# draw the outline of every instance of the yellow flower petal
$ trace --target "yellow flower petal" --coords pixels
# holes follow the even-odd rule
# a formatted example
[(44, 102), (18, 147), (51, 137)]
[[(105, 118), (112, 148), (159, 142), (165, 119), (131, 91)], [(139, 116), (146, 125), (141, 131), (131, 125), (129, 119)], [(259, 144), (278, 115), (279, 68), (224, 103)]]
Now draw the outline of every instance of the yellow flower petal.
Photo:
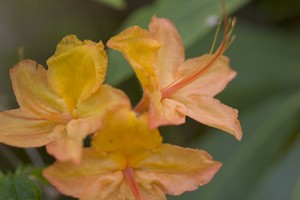
[(73, 116), (79, 121), (88, 125), (89, 129), (88, 130), (88, 134), (94, 133), (102, 126), (103, 120), (107, 112), (118, 112), (122, 108), (127, 107), (128, 109), (131, 107), (130, 102), (127, 96), (120, 90), (114, 88), (108, 85), (103, 85), (86, 100), (82, 102), (76, 106), (73, 112)]
[(65, 36), (58, 45), (55, 53), (52, 57), (48, 59), (47, 63), (49, 67), (47, 74), (48, 82), (49, 87), (67, 102), (70, 110), (74, 108), (77, 103), (88, 98), (91, 94), (97, 90), (103, 82), (105, 76), (107, 64), (107, 57), (102, 42), (96, 43), (89, 41), (80, 42), (75, 35)]
[(160, 83), (160, 87), (163, 88), (167, 86), (167, 85), (175, 80), (175, 75), (178, 70), (178, 66), (184, 62), (185, 56), (184, 48), (183, 47), (180, 36), (173, 23), (166, 19), (158, 18), (153, 16), (149, 25), (149, 30), (151, 34), (161, 45), (160, 49), (158, 51), (158, 57), (157, 62), (154, 66)]
[(58, 45), (55, 54), (48, 61), (48, 71), (34, 61), (28, 60), (23, 61), (17, 64), (10, 72), (14, 90), (18, 101), (20, 105), (20, 109), (16, 111), (8, 111), (0, 114), (0, 141), (10, 145), (32, 147), (46, 145), (48, 152), (56, 157), (59, 161), (70, 160), (79, 163), (81, 156), (82, 141), (88, 134), (92, 134), (98, 130), (102, 123), (102, 119), (108, 111), (113, 112), (123, 107), (130, 108), (130, 102), (124, 93), (107, 85), (102, 85), (105, 75), (107, 64), (107, 57), (102, 42), (96, 43), (89, 41), (80, 41), (73, 34), (64, 38)]
[(204, 151), (178, 147), (173, 145), (166, 144), (162, 144), (161, 147), (153, 150), (146, 159), (142, 160), (138, 163), (134, 163), (136, 171), (136, 178), (141, 182), (159, 186), (165, 193), (173, 195), (178, 195), (186, 191), (190, 191), (194, 190), (203, 185), (209, 182), (222, 165), (215, 161), (213, 161), (210, 155)]
[[(158, 131), (149, 129), (145, 115), (139, 116), (127, 108), (123, 108), (117, 112), (109, 113), (103, 124), (103, 128), (93, 137), (92, 148), (84, 150), (81, 162), (76, 165), (69, 162), (57, 162), (52, 166), (47, 168), (44, 172), (45, 177), (64, 194), (82, 199), (91, 200), (95, 199), (104, 200), (166, 200), (165, 193), (177, 195), (183, 192), (193, 190), (208, 182), (218, 170), (221, 164), (212, 160), (211, 156), (204, 151), (180, 148), (180, 147), (165, 144), (161, 144), (161, 138)], [(74, 130), (80, 129), (74, 120)]]
[(156, 54), (160, 46), (159, 42), (153, 39), (149, 32), (136, 26), (134, 26), (127, 29), (118, 35), (112, 38), (108, 41), (107, 45), (111, 48), (118, 50), (123, 53), (123, 54), (132, 66), (140, 81), (142, 85), (144, 90), (154, 91), (159, 89), (158, 88), (157, 80), (153, 66), (153, 62), (157, 59)]
[(19, 108), (15, 110), (11, 110), (0, 113), (0, 142), (10, 145), (20, 147), (33, 147), (42, 146), (50, 142), (56, 138), (58, 138), (60, 133), (59, 129), (60, 126), (53, 122), (38, 118), (36, 116), (21, 112)]
[(121, 107), (125, 107), (130, 108), (130, 102), (128, 98), (125, 93), (108, 85), (104, 84), (94, 93), (90, 96), (87, 100), (83, 101), (75, 107), (73, 114), (76, 118), (83, 118), (99, 116), (102, 117), (109, 110), (114, 109), (118, 109)]
[(119, 111), (116, 113), (108, 113), (102, 128), (98, 132), (93, 139), (92, 143), (92, 147), (97, 151), (102, 152), (108, 152), (117, 151), (126, 156), (142, 150), (154, 148), (162, 143), (162, 139), (157, 129), (151, 130), (148, 127), (147, 119), (143, 116), (137, 118), (136, 114), (128, 109), (119, 110)]
[(16, 65), (10, 70), (10, 74), (13, 86), (14, 92), (21, 109), (25, 111), (53, 121), (64, 121), (64, 116), (61, 115), (61, 113), (66, 112), (68, 108), (67, 107), (63, 100), (56, 95), (48, 88), (47, 83), (46, 70), (40, 65), (39, 65), (34, 61), (29, 60), (25, 60), (20, 62)]

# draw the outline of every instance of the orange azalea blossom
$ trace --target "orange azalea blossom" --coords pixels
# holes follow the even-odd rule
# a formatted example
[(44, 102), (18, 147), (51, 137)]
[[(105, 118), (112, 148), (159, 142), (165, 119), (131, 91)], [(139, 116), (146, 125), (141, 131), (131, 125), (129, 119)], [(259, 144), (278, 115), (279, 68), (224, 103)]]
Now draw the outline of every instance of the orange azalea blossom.
[(115, 113), (109, 112), (102, 127), (93, 138), (91, 148), (85, 148), (83, 151), (83, 158), (79, 165), (75, 165), (71, 162), (57, 162), (44, 170), (43, 174), (58, 190), (64, 194), (84, 200), (162, 200), (166, 199), (165, 194), (178, 195), (186, 191), (196, 190), (199, 186), (208, 183), (221, 166), (221, 164), (213, 160), (209, 154), (201, 150), (195, 150), (162, 143), (162, 139), (157, 129), (149, 129), (148, 122), (145, 116), (136, 116), (136, 112), (130, 111), (127, 107)]
[(20, 147), (36, 147), (46, 145), (47, 151), (59, 160), (71, 160), (78, 163), (80, 161), (82, 146), (82, 141), (87, 135), (96, 131), (101, 124), (101, 119), (107, 110), (116, 109), (119, 104), (129, 104), (127, 98), (122, 92), (107, 85), (102, 85), (105, 76), (107, 64), (107, 58), (102, 42), (96, 43), (89, 41), (79, 41), (76, 36), (71, 35), (65, 37), (58, 45), (55, 54), (47, 60), (48, 70), (31, 60), (26, 60), (22, 61), (12, 68), (10, 72), (14, 92), (20, 108), (14, 110), (10, 110), (0, 113), (0, 142), (10, 145)]
[(178, 32), (173, 24), (167, 19), (158, 18), (154, 16), (149, 25), (149, 31), (136, 26), (130, 27), (118, 35), (110, 39), (107, 44), (110, 47), (121, 52), (131, 64), (139, 79), (143, 88), (144, 95), (142, 100), (135, 109), (138, 112), (149, 112), (149, 122), (151, 129), (161, 125), (176, 124), (182, 124), (185, 120), (186, 115), (202, 123), (225, 131), (233, 135), (239, 140), (242, 138), (242, 132), (238, 118), (238, 111), (227, 106), (213, 97), (223, 90), (230, 81), (235, 77), (236, 73), (229, 66), (229, 59), (222, 55), (231, 41), (231, 35), (233, 24), (228, 25), (226, 21), (223, 41), (217, 51), (213, 54), (208, 54), (194, 58), (185, 60), (184, 49)]

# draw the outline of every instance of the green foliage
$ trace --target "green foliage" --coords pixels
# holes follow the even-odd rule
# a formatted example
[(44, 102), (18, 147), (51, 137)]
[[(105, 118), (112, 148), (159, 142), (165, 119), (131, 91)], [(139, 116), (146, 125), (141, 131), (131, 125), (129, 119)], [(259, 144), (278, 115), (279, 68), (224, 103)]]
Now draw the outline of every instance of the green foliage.
[(259, 7), (261, 12), (265, 12), (268, 18), (273, 21), (276, 22), (281, 22), (290, 18), (296, 17), (300, 17), (300, 1), (290, 0), (285, 0), (283, 4), (281, 0), (256, 0), (255, 2), (257, 3)]
[(300, 199), (300, 173), (298, 173), (298, 178), (296, 183), (294, 188), (293, 186), (293, 190), (292, 199), (290, 200), (296, 200)]
[(126, 3), (125, 0), (92, 0), (94, 1), (105, 4), (112, 7), (116, 9), (124, 9), (126, 7)]
[(38, 200), (42, 199), (42, 194), (41, 190), (37, 184), (33, 181), (25, 174), (23, 174), (19, 172), (18, 172), (14, 174), (9, 174), (5, 175), (1, 174), (0, 179), (0, 200)]

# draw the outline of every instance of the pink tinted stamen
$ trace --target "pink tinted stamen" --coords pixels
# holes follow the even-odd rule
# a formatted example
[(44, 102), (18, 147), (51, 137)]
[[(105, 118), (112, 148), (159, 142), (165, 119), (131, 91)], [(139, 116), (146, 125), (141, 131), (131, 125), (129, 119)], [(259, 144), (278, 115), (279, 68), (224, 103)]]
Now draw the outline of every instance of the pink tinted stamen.
[(226, 49), (226, 47), (231, 39), (231, 30), (234, 26), (235, 20), (232, 21), (231, 28), (230, 27), (229, 29), (230, 25), (228, 22), (225, 6), (224, 1), (222, 1), (223, 16), (224, 22), (224, 32), (222, 41), (219, 47), (212, 57), (206, 64), (196, 67), (196, 70), (184, 77), (180, 78), (161, 90), (162, 98), (163, 99), (168, 97), (173, 94), (173, 93), (186, 86), (197, 79), (208, 71), (214, 64), (223, 54)]
[(132, 168), (127, 166), (124, 171), (124, 173), (123, 171), (126, 180), (129, 184), (133, 194), (136, 200), (143, 200), (140, 193), (136, 180), (135, 181), (134, 170)]

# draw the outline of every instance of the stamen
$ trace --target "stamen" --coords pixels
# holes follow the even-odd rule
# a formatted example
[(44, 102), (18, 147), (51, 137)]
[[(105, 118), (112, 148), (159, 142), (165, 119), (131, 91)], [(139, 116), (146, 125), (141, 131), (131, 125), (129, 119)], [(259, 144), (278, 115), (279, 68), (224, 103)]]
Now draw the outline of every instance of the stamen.
[(123, 172), (126, 179), (129, 184), (133, 194), (136, 200), (143, 200), (140, 193), (137, 183), (134, 176), (134, 170), (130, 167), (127, 166), (124, 171), (125, 172)]
[[(225, 7), (224, 1), (222, 1), (223, 16), (224, 26), (224, 32), (222, 40), (220, 45), (216, 52), (212, 55), (213, 57), (204, 64), (196, 67), (194, 68), (196, 69), (184, 77), (180, 78), (161, 90), (162, 98), (163, 99), (168, 97), (178, 90), (186, 86), (197, 79), (210, 69), (217, 60), (222, 56), (225, 51), (229, 46), (233, 40), (232, 34), (234, 26), (235, 26), (236, 18), (230, 19), (228, 20)], [(217, 35), (218, 35), (219, 30), (217, 30), (210, 54), (211, 54), (214, 48)]]
[(218, 26), (217, 24), (216, 34), (215, 32), (213, 43), (209, 54), (212, 54), (214, 50), (216, 43), (220, 30), (221, 24), (221, 20), (218, 20)]

